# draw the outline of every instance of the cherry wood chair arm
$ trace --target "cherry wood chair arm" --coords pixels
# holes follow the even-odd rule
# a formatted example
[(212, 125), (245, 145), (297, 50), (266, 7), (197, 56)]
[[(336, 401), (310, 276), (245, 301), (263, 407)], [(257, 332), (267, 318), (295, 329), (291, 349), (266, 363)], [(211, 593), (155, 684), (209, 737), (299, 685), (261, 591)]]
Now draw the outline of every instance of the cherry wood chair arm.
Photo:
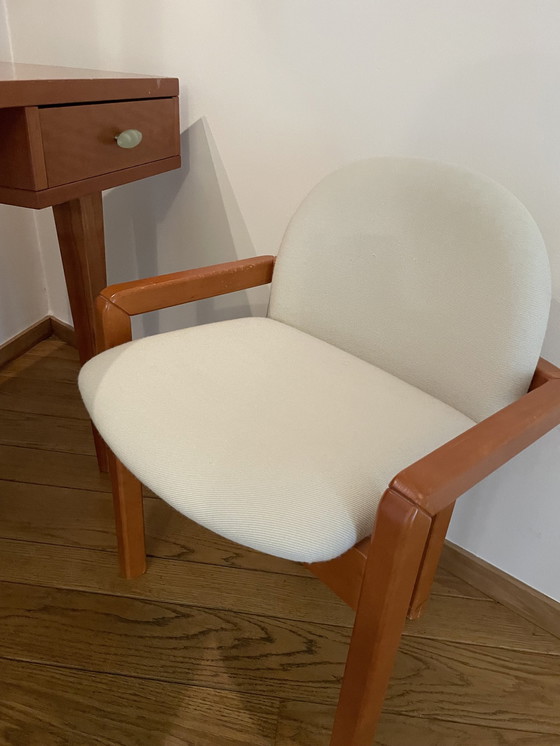
[(271, 282), (275, 260), (274, 256), (269, 255), (225, 263), (112, 285), (102, 290), (96, 300), (96, 331), (97, 353), (131, 340), (132, 336), (130, 320), (132, 316), (250, 288)]
[(413, 502), (432, 517), (449, 507), (465, 492), (560, 423), (560, 370), (541, 358), (529, 392), (513, 403), (473, 427), (400, 472), (390, 483), (390, 488)]
[(271, 282), (275, 256), (261, 256), (253, 258), (240, 260), (112, 285), (101, 291), (101, 295), (131, 316), (249, 288)]
[(537, 365), (529, 390), (530, 392), (547, 382), (556, 379), (560, 379), (560, 369), (543, 358), (540, 358)]

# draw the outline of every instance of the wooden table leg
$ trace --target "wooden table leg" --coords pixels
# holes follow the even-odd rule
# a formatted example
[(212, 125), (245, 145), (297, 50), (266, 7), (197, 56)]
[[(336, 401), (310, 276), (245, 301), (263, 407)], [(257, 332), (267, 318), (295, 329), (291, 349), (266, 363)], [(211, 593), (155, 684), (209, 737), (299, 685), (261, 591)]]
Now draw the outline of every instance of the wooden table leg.
[[(53, 210), (69, 299), (75, 330), (76, 340), (81, 364), (87, 362), (96, 352), (94, 313), (94, 299), (106, 285), (106, 271), (102, 195), (97, 192), (53, 206)], [(98, 463), (101, 471), (108, 471), (106, 446), (94, 427), (93, 431)]]

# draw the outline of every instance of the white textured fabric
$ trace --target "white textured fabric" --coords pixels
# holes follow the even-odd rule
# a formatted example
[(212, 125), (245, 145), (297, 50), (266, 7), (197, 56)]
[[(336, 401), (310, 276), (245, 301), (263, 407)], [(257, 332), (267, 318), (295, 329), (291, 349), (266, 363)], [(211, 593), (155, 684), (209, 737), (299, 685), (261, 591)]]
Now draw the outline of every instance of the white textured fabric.
[(380, 158), (353, 164), (327, 177), (308, 195), (291, 222), (278, 255), (273, 278), (269, 316), (302, 330), (370, 362), (429, 393), (478, 421), (520, 397), (527, 389), (541, 349), (550, 303), (550, 275), (547, 255), (538, 228), (523, 205), (505, 189), (488, 178), (462, 168), (421, 159)]
[(371, 531), (380, 498), (390, 479), (400, 470), (474, 424), (466, 416), (407, 383), (327, 343), (271, 319), (245, 318), (167, 333), (129, 343), (100, 354), (84, 366), (79, 377), (80, 390), (93, 421), (117, 457), (152, 490), (185, 515), (232, 540), (280, 557), (309, 562), (327, 560), (344, 552)]

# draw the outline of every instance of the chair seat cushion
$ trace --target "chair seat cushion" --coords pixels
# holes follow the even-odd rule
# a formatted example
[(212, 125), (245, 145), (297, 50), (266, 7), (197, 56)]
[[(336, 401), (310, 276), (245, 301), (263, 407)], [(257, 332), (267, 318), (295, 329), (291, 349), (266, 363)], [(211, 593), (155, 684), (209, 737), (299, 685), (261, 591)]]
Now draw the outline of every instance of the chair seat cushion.
[(98, 430), (119, 459), (150, 489), (186, 516), (229, 539), (273, 555), (299, 561), (314, 562), (335, 558), (371, 532), (378, 504), (389, 481), (398, 471), (475, 424), (467, 416), (390, 374), (327, 343), (280, 322), (264, 318), (242, 318), (152, 336), (108, 350), (88, 362), (80, 372), (79, 385), (85, 404)]

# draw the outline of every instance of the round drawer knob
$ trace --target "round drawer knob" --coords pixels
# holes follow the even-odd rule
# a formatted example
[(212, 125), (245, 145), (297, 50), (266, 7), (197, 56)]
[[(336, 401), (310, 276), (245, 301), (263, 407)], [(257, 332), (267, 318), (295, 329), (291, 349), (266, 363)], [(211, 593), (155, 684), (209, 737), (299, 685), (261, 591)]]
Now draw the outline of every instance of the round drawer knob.
[(141, 142), (143, 137), (141, 132), (135, 129), (129, 129), (122, 132), (115, 137), (116, 142), (119, 147), (127, 149), (131, 149), (137, 147)]

